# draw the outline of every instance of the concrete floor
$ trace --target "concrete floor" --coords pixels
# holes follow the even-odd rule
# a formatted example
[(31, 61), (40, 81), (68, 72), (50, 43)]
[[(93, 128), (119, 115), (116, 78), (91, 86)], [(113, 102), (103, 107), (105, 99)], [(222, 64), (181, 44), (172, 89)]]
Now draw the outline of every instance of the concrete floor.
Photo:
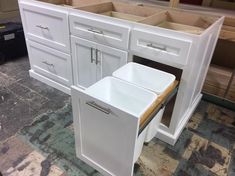
[[(66, 176), (95, 176), (102, 175), (75, 157), (74, 140), (73, 125), (71, 109), (70, 97), (40, 82), (29, 77), (28, 73), (29, 67), (27, 56), (0, 66), (0, 170), (3, 175), (16, 176)], [(157, 139), (152, 140), (148, 146), (144, 146), (141, 156), (137, 162), (139, 166), (134, 175), (137, 176), (168, 176), (172, 175), (179, 176), (197, 176), (201, 175), (206, 176), (235, 176), (235, 112), (229, 110), (212, 104), (207, 102), (201, 101), (196, 111), (178, 140), (175, 146), (171, 146)]]
[(32, 123), (33, 119), (38, 115), (42, 113), (46, 112), (50, 110), (56, 110), (63, 107), (68, 100), (69, 102), (69, 96), (34, 79), (29, 77), (29, 73), (28, 71), (30, 67), (29, 62), (27, 57), (22, 57), (22, 58), (15, 60), (10, 61), (0, 66), (0, 130), (0, 141), (3, 141), (16, 133), (19, 129), (28, 124)]

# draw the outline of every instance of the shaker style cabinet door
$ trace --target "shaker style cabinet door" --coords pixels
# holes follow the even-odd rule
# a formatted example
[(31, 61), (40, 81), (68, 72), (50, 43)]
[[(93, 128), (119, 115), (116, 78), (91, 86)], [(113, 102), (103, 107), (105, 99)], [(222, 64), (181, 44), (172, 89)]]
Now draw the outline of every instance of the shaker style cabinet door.
[(113, 72), (117, 70), (119, 68), (127, 63), (127, 61), (128, 53), (124, 51), (109, 47), (102, 45), (97, 45), (98, 55), (98, 62), (97, 66), (98, 72), (97, 70), (98, 75), (97, 76), (98, 80), (97, 81), (107, 76), (111, 76)]
[(97, 75), (96, 60), (95, 58), (97, 53), (96, 50), (96, 44), (87, 40), (81, 39), (76, 37), (72, 37), (71, 39), (72, 47), (72, 55), (73, 67), (74, 83), (76, 86), (83, 89), (88, 87), (95, 83), (97, 79), (96, 77)]
[(71, 42), (72, 48), (73, 70), (74, 80), (75, 86), (84, 89), (90, 86), (101, 79), (107, 76), (111, 76), (113, 72), (122, 66), (127, 63), (127, 56), (128, 56), (127, 52), (95, 43), (87, 40), (75, 37), (72, 37)]

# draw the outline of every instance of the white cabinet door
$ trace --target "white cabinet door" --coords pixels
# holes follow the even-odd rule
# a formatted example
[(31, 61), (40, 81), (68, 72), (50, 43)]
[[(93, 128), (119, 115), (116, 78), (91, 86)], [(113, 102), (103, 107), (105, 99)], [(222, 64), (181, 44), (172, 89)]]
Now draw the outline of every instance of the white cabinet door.
[(98, 52), (97, 57), (98, 57), (97, 70), (97, 81), (107, 76), (111, 76), (113, 72), (119, 68), (127, 63), (127, 59), (128, 55), (127, 52), (113, 48), (102, 45), (97, 44), (97, 48)]
[(74, 77), (74, 84), (80, 88), (86, 88), (90, 86), (96, 82), (97, 78), (96, 77), (97, 75), (96, 70), (97, 72), (96, 58), (95, 60), (96, 54), (96, 43), (92, 42), (82, 39), (76, 37), (72, 37), (71, 39), (72, 47), (73, 71)]
[(72, 36), (71, 40), (72, 46), (73, 71), (74, 77), (74, 84), (78, 87), (84, 89), (90, 86), (101, 79), (107, 76), (111, 76), (113, 72), (122, 66), (127, 63), (127, 52), (116, 49), (102, 45), (83, 39)]

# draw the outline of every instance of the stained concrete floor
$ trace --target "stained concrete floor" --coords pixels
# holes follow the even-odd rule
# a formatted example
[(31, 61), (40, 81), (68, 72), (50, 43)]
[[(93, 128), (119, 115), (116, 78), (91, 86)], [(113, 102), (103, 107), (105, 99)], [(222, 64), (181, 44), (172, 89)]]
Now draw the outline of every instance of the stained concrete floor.
[[(72, 118), (70, 98), (65, 94), (29, 77), (28, 73), (29, 65), (27, 57), (12, 61), (0, 66), (0, 168), (1, 174), (9, 176), (66, 176), (99, 176), (101, 174), (75, 157), (73, 123)], [(152, 140), (148, 146), (144, 146), (141, 156), (137, 162), (139, 166), (134, 175), (137, 176), (168, 176), (172, 175), (179, 176), (227, 176), (235, 176), (235, 112), (229, 110), (204, 101), (201, 101), (196, 111), (178, 140), (175, 146), (171, 146), (157, 139)]]
[(36, 116), (49, 110), (56, 110), (63, 107), (65, 103), (69, 101), (69, 96), (34, 79), (29, 77), (29, 61), (27, 57), (23, 57), (16, 60), (12, 60), (0, 66), (0, 141), (3, 141), (8, 138), (15, 134), (19, 129), (26, 125), (31, 123)]

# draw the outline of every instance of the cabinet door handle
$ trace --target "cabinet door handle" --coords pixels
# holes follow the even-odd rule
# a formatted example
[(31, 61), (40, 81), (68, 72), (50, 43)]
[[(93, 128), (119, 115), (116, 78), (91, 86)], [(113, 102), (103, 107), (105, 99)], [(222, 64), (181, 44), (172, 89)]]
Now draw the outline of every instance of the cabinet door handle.
[(91, 28), (86, 30), (88, 30), (88, 31), (99, 34), (103, 34), (103, 31), (97, 30), (95, 30)]
[(93, 48), (91, 48), (91, 63), (93, 63)]
[(96, 51), (96, 65), (99, 63), (98, 58), (98, 54), (99, 50), (97, 48)]
[(163, 47), (152, 45), (154, 44), (150, 43), (145, 46), (150, 47), (152, 48), (161, 50), (166, 51), (166, 46), (161, 46)]
[(42, 61), (42, 63), (48, 66), (54, 67), (54, 64), (51, 64), (46, 61)]
[(105, 108), (97, 104), (93, 101), (89, 101), (91, 102), (86, 102), (86, 104), (102, 112), (106, 114), (110, 114), (111, 112), (111, 110), (107, 108)]
[(41, 29), (48, 30), (50, 29), (47, 27), (45, 27), (41, 25), (37, 25), (35, 26)]

